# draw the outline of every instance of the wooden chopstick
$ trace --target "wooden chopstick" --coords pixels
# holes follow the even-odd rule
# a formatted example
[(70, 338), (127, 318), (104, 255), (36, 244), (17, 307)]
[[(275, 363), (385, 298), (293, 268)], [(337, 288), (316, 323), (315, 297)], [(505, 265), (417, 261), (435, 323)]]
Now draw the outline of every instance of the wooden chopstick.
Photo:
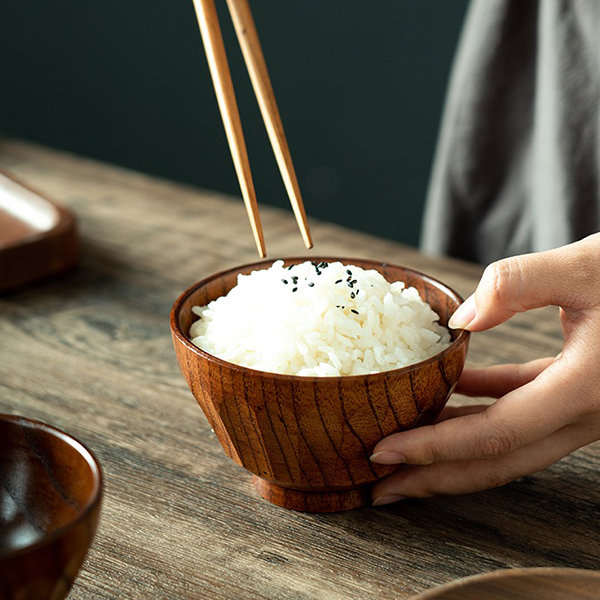
[(278, 108), (256, 28), (248, 0), (226, 0), (259, 106), (285, 187), (291, 203), (302, 237), (307, 248), (312, 248), (312, 242), (297, 179)]
[(214, 0), (193, 0), (214, 87), (227, 138), (245, 205), (250, 221), (252, 231), (260, 257), (266, 257), (265, 242), (259, 215), (256, 197), (249, 161), (234, 90), (216, 10)]

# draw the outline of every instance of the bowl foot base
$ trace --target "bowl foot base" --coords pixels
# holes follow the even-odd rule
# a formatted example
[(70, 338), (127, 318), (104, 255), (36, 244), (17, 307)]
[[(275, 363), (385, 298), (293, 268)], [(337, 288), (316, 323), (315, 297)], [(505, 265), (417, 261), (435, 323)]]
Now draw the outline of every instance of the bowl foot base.
[(254, 475), (252, 481), (255, 488), (262, 497), (274, 504), (289, 509), (307, 512), (337, 512), (349, 510), (365, 506), (370, 504), (370, 485), (348, 490), (327, 492), (317, 492), (296, 490), (280, 486)]

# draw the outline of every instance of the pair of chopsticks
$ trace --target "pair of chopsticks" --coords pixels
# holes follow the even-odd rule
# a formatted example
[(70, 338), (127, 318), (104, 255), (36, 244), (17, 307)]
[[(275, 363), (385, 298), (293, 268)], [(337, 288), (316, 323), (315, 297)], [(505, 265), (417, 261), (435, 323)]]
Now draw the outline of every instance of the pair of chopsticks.
[[(214, 0), (193, 0), (213, 83), (227, 138), (258, 252), (262, 259), (266, 256), (265, 242), (259, 215), (255, 191), (234, 90)], [(227, 4), (267, 131), (302, 237), (307, 248), (312, 248), (312, 242), (295, 172), (272, 87), (248, 0), (227, 0)]]

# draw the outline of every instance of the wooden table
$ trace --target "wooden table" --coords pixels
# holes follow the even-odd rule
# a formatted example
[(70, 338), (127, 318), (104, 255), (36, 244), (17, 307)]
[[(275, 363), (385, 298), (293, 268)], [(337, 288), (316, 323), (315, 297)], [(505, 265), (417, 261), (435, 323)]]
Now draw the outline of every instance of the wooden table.
[[(497, 490), (465, 496), (406, 501), (380, 509), (364, 509), (338, 514), (304, 514), (276, 508), (255, 495), (248, 474), (226, 458), (180, 374), (171, 345), (168, 316), (173, 301), (186, 286), (215, 271), (257, 259), (242, 201), (6, 139), (0, 143), (0, 165), (78, 214), (82, 241), (80, 268), (69, 275), (0, 298), (0, 411), (41, 419), (69, 431), (91, 447), (105, 467), (106, 489), (101, 525), (91, 551), (70, 596), (75, 599), (133, 598), (294, 599), (405, 598), (452, 579), (500, 568), (538, 566), (599, 567), (600, 541), (600, 448), (597, 444), (579, 451), (545, 471)], [(412, 266), (442, 279), (465, 295), (473, 290), (481, 267), (422, 255), (406, 247), (319, 222), (311, 222), (317, 253), (373, 258)], [(469, 360), (471, 366), (530, 359), (559, 351), (561, 345), (556, 310), (548, 309), (521, 316), (495, 330), (473, 336)], [(306, 254), (291, 213), (260, 207), (270, 257)], [(401, 206), (391, 218), (402, 219)]]

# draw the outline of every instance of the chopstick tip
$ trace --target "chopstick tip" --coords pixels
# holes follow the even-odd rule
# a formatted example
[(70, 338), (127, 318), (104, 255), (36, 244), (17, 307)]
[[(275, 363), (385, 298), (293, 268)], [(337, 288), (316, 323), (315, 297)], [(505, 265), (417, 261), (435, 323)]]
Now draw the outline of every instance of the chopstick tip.
[(307, 226), (303, 227), (301, 225), (300, 229), (302, 238), (307, 249), (312, 249), (313, 247), (313, 242)]

